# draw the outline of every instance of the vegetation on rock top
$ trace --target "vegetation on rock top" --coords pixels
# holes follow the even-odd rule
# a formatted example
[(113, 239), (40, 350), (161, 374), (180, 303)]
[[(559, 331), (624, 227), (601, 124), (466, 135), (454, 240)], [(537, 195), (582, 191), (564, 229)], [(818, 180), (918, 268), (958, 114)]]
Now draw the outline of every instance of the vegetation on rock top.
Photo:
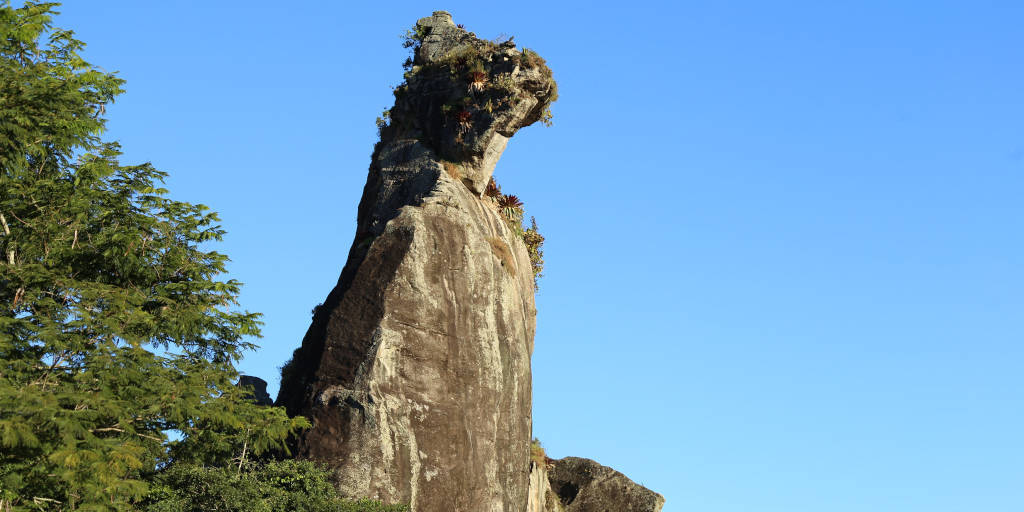
[[(501, 123), (503, 117), (528, 99), (535, 104), (518, 126), (501, 126), (498, 131), (507, 131), (509, 136), (517, 129), (537, 121), (551, 125), (550, 104), (558, 98), (557, 85), (544, 59), (529, 49), (517, 50), (511, 40), (500, 42), (483, 40), (460, 27), (447, 27), (443, 30), (417, 23), (405, 36), (404, 46), (411, 49), (414, 55), (404, 62), (404, 82), (394, 89), (396, 104), (377, 119), (383, 138), (415, 133), (436, 150), (442, 158), (454, 161), (463, 161), (479, 150), (478, 139), (488, 128)], [(428, 37), (441, 38), (437, 46), (445, 50), (442, 55), (425, 55), (421, 48)]]
[(485, 190), (484, 194), (498, 210), (508, 225), (520, 238), (525, 244), (530, 258), (534, 281), (534, 286), (537, 290), (539, 278), (543, 276), (542, 272), (544, 264), (542, 247), (546, 238), (539, 232), (535, 218), (530, 217), (530, 227), (524, 229), (523, 224), (525, 212), (523, 203), (517, 196), (503, 194), (500, 187), (492, 177)]
[[(511, 39), (490, 41), (480, 39), (462, 27), (446, 23), (424, 24), (422, 20), (405, 33), (403, 46), (412, 50), (412, 55), (405, 62), (405, 82), (394, 89), (395, 105), (376, 119), (382, 141), (394, 137), (413, 135), (430, 145), (440, 155), (443, 169), (455, 180), (461, 180), (460, 163), (474, 155), (479, 157), (478, 137), (497, 126), (508, 137), (517, 129), (539, 120), (550, 126), (551, 118), (550, 104), (558, 98), (557, 85), (544, 59), (530, 49), (517, 50)], [(542, 274), (544, 237), (539, 233), (536, 221), (531, 216), (529, 228), (523, 226), (525, 214), (523, 202), (515, 195), (503, 194), (492, 177), (482, 195), (490, 199), (509, 226), (525, 243), (531, 262), (535, 289)], [(529, 104), (527, 96), (533, 97), (533, 110), (514, 126), (502, 126), (513, 117), (510, 112), (522, 104)], [(425, 50), (423, 46), (427, 37), (440, 38)]]

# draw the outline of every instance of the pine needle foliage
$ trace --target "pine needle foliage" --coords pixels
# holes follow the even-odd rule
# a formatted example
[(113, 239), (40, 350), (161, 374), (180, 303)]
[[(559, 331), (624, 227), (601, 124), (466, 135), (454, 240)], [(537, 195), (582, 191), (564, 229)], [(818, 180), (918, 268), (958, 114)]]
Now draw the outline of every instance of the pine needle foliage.
[[(259, 335), (259, 314), (236, 310), (240, 282), (220, 279), (228, 257), (205, 247), (223, 236), (218, 217), (204, 206), (170, 200), (160, 185), (166, 174), (148, 165), (120, 165), (118, 144), (101, 141), (105, 107), (121, 92), (122, 80), (85, 62), (78, 53), (85, 45), (51, 23), (55, 4), (27, 2), (20, 9), (0, 4), (0, 510), (130, 510), (149, 491), (148, 479), (157, 468), (178, 461), (225, 465), (283, 446), (284, 438), (308, 422), (288, 418), (280, 408), (261, 408), (245, 399), (245, 390), (234, 388), (235, 365), (243, 351), (254, 348), (248, 337)], [(180, 439), (169, 443), (167, 431), (180, 431)]]

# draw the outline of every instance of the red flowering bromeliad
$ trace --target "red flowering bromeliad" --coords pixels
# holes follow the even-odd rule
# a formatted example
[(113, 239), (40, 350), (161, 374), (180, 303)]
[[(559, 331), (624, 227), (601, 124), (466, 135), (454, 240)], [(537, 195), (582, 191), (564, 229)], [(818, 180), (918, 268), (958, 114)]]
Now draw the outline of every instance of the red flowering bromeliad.
[(486, 85), (489, 80), (487, 73), (483, 71), (476, 70), (470, 72), (468, 76), (469, 88), (471, 92), (482, 92), (486, 86)]
[(471, 128), (472, 124), (472, 113), (467, 110), (461, 110), (455, 115), (459, 125), (460, 133), (466, 133)]
[(500, 212), (507, 218), (512, 221), (521, 220), (523, 213), (523, 203), (517, 196), (510, 194), (501, 197), (498, 202)]

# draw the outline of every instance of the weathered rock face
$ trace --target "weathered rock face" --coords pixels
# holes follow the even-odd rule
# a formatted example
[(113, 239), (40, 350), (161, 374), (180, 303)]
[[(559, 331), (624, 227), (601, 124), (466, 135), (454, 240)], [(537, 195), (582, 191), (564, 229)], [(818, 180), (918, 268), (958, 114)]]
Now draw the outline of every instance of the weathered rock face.
[(535, 326), (534, 285), (530, 259), (520, 235), (499, 212), (494, 200), (482, 195), (506, 141), (517, 130), (540, 119), (554, 95), (554, 85), (544, 63), (507, 45), (484, 42), (455, 26), (447, 12), (417, 22), (418, 47), (405, 84), (396, 90), (396, 105), (375, 149), (359, 209), (357, 233), (338, 283), (317, 310), (301, 346), (283, 370), (278, 404), (311, 420), (313, 426), (296, 441), (297, 456), (321, 460), (337, 470), (337, 485), (344, 494), (410, 504), (414, 512), (522, 512), (527, 500), (531, 427), (531, 381), (530, 362)]
[(527, 506), (526, 512), (563, 512), (564, 508), (556, 495), (550, 486), (548, 470), (546, 465), (533, 463), (531, 466), (529, 488)]
[[(539, 468), (534, 470), (538, 477), (531, 476), (530, 496), (544, 496), (543, 508), (530, 508), (531, 512), (659, 512), (664, 504), (664, 497), (634, 482), (621, 473), (589, 459), (573, 457), (554, 460), (551, 469)], [(543, 479), (538, 476), (545, 471), (547, 478)], [(557, 498), (553, 501), (552, 494)]]

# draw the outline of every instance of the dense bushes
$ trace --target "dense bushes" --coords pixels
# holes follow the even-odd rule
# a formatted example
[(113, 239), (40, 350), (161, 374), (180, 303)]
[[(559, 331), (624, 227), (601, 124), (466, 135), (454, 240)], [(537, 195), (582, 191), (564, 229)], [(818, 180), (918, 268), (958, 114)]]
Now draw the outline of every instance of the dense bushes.
[(286, 438), (308, 424), (302, 417), (288, 418), (282, 408), (258, 406), (250, 400), (250, 391), (236, 387), (236, 363), (260, 333), (259, 314), (237, 309), (241, 283), (223, 277), (227, 257), (208, 248), (223, 236), (217, 216), (204, 206), (171, 200), (160, 184), (167, 175), (149, 165), (121, 165), (118, 144), (101, 140), (106, 107), (121, 91), (122, 79), (82, 60), (83, 43), (51, 24), (55, 4), (27, 2), (19, 9), (0, 3), (0, 511), (221, 511), (398, 512), (404, 507), (342, 500), (331, 485), (328, 472), (307, 461), (253, 463), (254, 457), (284, 451)]
[(157, 474), (151, 491), (141, 508), (144, 512), (276, 512), (280, 511), (301, 512), (405, 512), (407, 507), (399, 505), (386, 505), (370, 500), (351, 501), (339, 497), (330, 480), (326, 470), (310, 461), (287, 460), (255, 465), (243, 470), (233, 467), (205, 467), (197, 465), (177, 465)]

